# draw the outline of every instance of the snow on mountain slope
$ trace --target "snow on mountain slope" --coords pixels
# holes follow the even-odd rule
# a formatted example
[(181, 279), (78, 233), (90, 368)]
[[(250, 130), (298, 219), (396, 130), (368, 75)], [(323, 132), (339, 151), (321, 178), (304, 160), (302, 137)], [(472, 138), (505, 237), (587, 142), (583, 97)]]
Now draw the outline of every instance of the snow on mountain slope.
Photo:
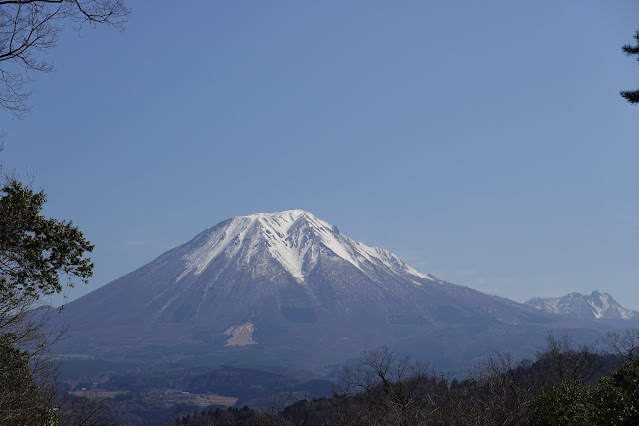
[(387, 250), (370, 247), (341, 234), (337, 228), (301, 209), (269, 214), (261, 213), (228, 219), (202, 232), (188, 242), (167, 251), (149, 263), (68, 304), (58, 319), (59, 323), (72, 325), (74, 339), (59, 346), (60, 353), (86, 353), (116, 359), (133, 357), (167, 359), (168, 354), (178, 359), (200, 357), (203, 362), (262, 362), (316, 369), (331, 369), (365, 349), (388, 345), (450, 367), (465, 365), (489, 351), (518, 351), (542, 344), (548, 327), (583, 328), (581, 321), (540, 312), (521, 304), (440, 280), (415, 270)]
[(272, 257), (284, 267), (297, 281), (303, 281), (317, 264), (320, 251), (327, 250), (365, 273), (371, 264), (383, 268), (390, 272), (404, 277), (409, 276), (437, 281), (434, 277), (420, 273), (405, 263), (395, 255), (384, 249), (370, 247), (340, 234), (337, 228), (303, 210), (291, 210), (277, 213), (259, 213), (230, 219), (198, 235), (194, 241), (196, 247), (185, 254), (186, 268), (176, 281), (191, 273), (200, 275), (212, 261), (220, 256), (231, 258), (241, 250), (247, 248), (245, 261), (250, 264), (255, 264), (254, 259), (265, 247)]
[(622, 307), (610, 294), (593, 291), (591, 295), (583, 295), (579, 293), (571, 293), (562, 297), (556, 298), (535, 298), (528, 300), (525, 304), (550, 313), (570, 315), (582, 318), (611, 319), (630, 319), (636, 316), (637, 312)]

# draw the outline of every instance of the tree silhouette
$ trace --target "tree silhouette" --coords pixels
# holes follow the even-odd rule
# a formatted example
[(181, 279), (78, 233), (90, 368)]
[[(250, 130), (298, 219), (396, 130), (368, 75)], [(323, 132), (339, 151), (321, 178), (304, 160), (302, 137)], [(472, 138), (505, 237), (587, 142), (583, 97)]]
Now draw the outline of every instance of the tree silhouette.
[(34, 73), (53, 71), (53, 66), (43, 55), (57, 45), (60, 34), (67, 22), (75, 23), (78, 30), (84, 25), (106, 25), (120, 30), (124, 27), (129, 11), (122, 0), (0, 0), (0, 107), (18, 117), (22, 117), (29, 109), (27, 101), (30, 94), (28, 86)]
[[(637, 55), (637, 60), (639, 60), (639, 31), (636, 31), (634, 37), (634, 38), (637, 43), (636, 45), (630, 45), (630, 44), (622, 46), (622, 50), (628, 55)], [(621, 91), (620, 94), (623, 97), (629, 102), (633, 104), (639, 103), (639, 90), (632, 91)]]

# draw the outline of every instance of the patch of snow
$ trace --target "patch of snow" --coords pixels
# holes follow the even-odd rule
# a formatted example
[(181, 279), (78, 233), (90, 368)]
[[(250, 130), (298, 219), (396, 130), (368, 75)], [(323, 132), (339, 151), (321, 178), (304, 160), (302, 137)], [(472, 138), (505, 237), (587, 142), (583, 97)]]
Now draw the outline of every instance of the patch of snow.
[(548, 312), (562, 314), (575, 314), (579, 316), (591, 316), (597, 319), (609, 318), (610, 319), (630, 319), (636, 316), (636, 312), (624, 308), (607, 293), (600, 293), (595, 291), (590, 295), (583, 295), (579, 293), (571, 293), (565, 296), (557, 298), (534, 298), (525, 303)]

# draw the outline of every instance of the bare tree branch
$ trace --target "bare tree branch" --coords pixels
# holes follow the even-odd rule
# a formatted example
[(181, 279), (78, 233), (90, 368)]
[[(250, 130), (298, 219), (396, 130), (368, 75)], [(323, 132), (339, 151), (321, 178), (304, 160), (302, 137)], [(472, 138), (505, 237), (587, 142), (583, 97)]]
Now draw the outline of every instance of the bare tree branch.
[(129, 11), (122, 0), (0, 0), (0, 107), (20, 118), (29, 110), (28, 99), (31, 93), (27, 89), (34, 73), (52, 71), (54, 65), (43, 56), (57, 45), (60, 33), (65, 22), (73, 22), (79, 31), (85, 24), (96, 25), (101, 24), (120, 30), (124, 29)]

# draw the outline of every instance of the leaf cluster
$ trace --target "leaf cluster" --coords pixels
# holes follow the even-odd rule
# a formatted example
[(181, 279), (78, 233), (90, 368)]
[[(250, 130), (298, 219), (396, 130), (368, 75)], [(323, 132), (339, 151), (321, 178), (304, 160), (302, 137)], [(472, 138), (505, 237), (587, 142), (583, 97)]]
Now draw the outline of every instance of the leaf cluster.
[(601, 377), (592, 387), (574, 380), (565, 380), (547, 390), (540, 391), (535, 402), (534, 415), (534, 425), (582, 425), (586, 426), (609, 425), (634, 425), (639, 424), (639, 407), (637, 403), (639, 399), (639, 360), (636, 359), (627, 363), (607, 377)]
[(38, 382), (37, 374), (35, 375), (31, 364), (32, 356), (31, 352), (12, 346), (17, 337), (10, 334), (2, 334), (0, 338), (0, 423), (7, 426), (14, 425), (36, 424), (49, 425), (55, 424), (56, 417), (52, 412), (48, 399), (50, 395), (45, 391), (49, 388)]
[[(42, 211), (46, 198), (44, 192), (35, 192), (28, 186), (15, 179), (8, 178), (0, 190), (0, 424), (5, 426), (37, 424), (51, 426), (56, 425), (63, 414), (62, 406), (71, 407), (63, 412), (67, 418), (78, 418), (92, 411), (72, 407), (56, 395), (57, 362), (48, 356), (48, 351), (64, 331), (56, 330), (49, 322), (49, 309), (45, 306), (38, 306), (42, 298), (62, 291), (64, 285), (73, 286), (75, 278), (86, 283), (93, 271), (93, 264), (86, 254), (94, 248), (71, 222), (61, 221), (43, 216)], [(76, 424), (65, 420), (64, 424)], [(59, 412), (52, 411), (55, 406)]]
[(62, 291), (61, 276), (69, 276), (68, 286), (73, 286), (73, 276), (85, 283), (92, 274), (94, 264), (84, 254), (92, 251), (94, 247), (84, 237), (79, 229), (69, 222), (44, 217), (41, 213), (46, 197), (43, 191), (35, 193), (17, 180), (13, 180), (2, 188), (0, 195), (0, 305), (27, 297), (33, 300)]
[[(622, 46), (622, 50), (625, 54), (630, 55), (636, 55), (639, 62), (639, 31), (636, 31), (634, 37), (634, 38), (637, 43), (636, 45), (630, 45), (630, 44)], [(639, 90), (632, 91), (621, 91), (619, 94), (629, 102), (633, 104), (639, 103)]]

